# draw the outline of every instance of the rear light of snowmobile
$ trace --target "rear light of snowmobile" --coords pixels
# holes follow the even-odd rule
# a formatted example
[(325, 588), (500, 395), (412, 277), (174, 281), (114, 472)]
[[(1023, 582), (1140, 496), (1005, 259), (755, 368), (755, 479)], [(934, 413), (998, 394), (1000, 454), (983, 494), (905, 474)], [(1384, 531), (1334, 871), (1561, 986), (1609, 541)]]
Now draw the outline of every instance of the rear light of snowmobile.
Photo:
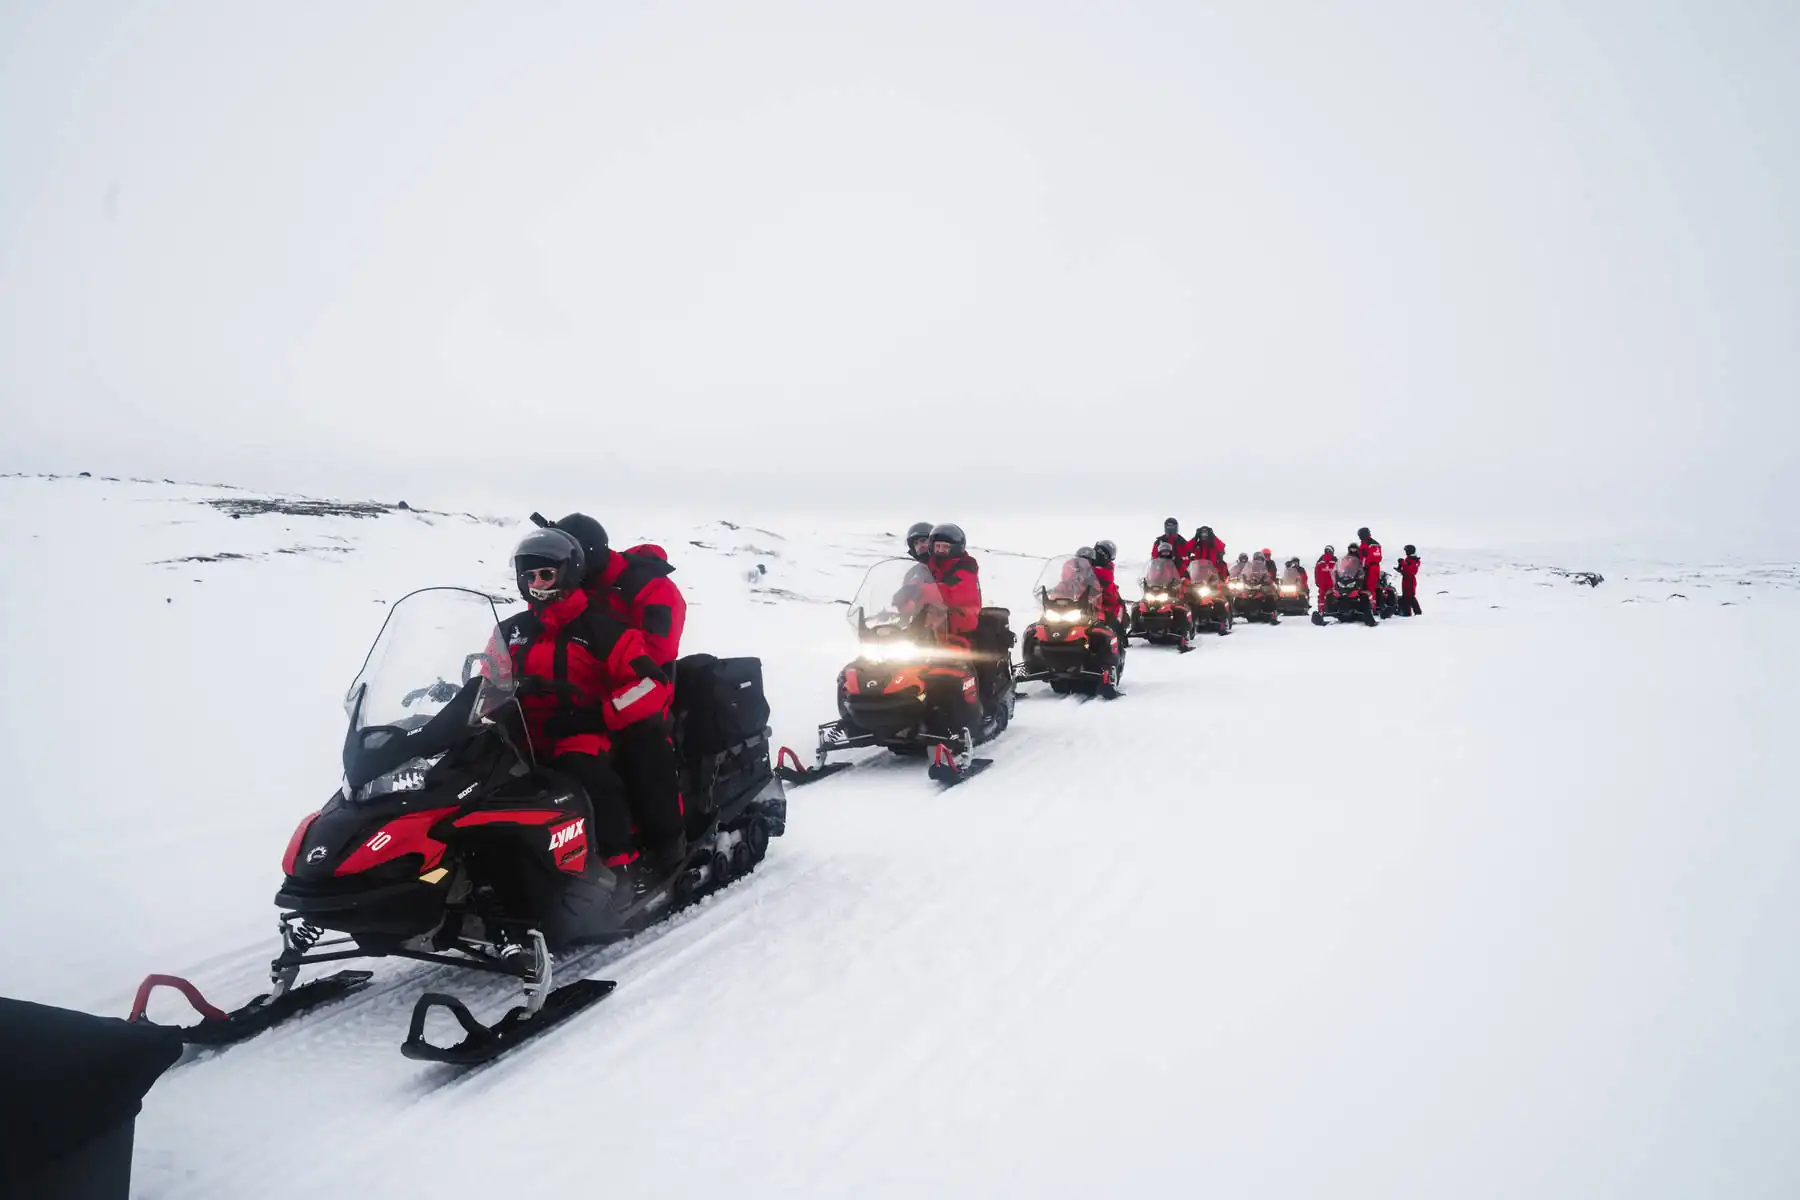
[(283, 873), (290, 876), (293, 874), (300, 847), (306, 833), (318, 815), (316, 811), (301, 819), (290, 838), (282, 863)]

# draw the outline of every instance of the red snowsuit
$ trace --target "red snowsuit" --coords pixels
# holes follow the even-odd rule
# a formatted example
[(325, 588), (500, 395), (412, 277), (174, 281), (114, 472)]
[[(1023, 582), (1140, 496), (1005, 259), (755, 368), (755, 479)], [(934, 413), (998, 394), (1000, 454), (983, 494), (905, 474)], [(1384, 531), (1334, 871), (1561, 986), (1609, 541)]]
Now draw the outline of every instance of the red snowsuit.
[(660, 667), (669, 668), (676, 661), (685, 624), (686, 602), (679, 589), (669, 577), (674, 570), (661, 547), (643, 544), (621, 553), (608, 551), (608, 558), (590, 571), (587, 587), (608, 614), (642, 632), (651, 657)]
[(1110, 564), (1105, 566), (1092, 564), (1093, 571), (1102, 586), (1102, 596), (1100, 606), (1101, 615), (1110, 622), (1117, 624), (1122, 617), (1124, 606), (1121, 594), (1116, 584), (1116, 567)]
[(1417, 579), (1420, 563), (1420, 559), (1415, 554), (1401, 558), (1398, 564), (1398, 570), (1402, 580), (1402, 596), (1409, 597), (1416, 597)]
[(1190, 552), (1187, 559), (1178, 565), (1185, 567), (1195, 561), (1208, 561), (1214, 564), (1214, 568), (1221, 579), (1228, 575), (1228, 564), (1225, 558), (1225, 544), (1215, 537), (1210, 544), (1204, 544), (1197, 539), (1189, 544)]
[(1178, 567), (1185, 569), (1186, 565), (1192, 560), (1194, 544), (1176, 535), (1162, 534), (1153, 542), (1149, 557), (1153, 559), (1158, 557), (1158, 549), (1166, 545), (1173, 548), (1175, 561)]
[(927, 562), (933, 577), (937, 582), (948, 612), (949, 634), (967, 644), (967, 638), (977, 630), (982, 602), (977, 563), (973, 557), (965, 554), (946, 558), (933, 557)]
[[(592, 847), (610, 865), (618, 865), (635, 858), (625, 788), (605, 757), (615, 733), (663, 713), (672, 699), (673, 685), (650, 655), (642, 635), (592, 605), (587, 592), (576, 590), (548, 604), (511, 617), (500, 626), (521, 685), (520, 704), (531, 740), (557, 767), (576, 777), (589, 797), (593, 814)], [(528, 680), (545, 686), (533, 689)]]
[(1360, 546), (1366, 574), (1366, 588), (1372, 601), (1377, 594), (1381, 571), (1382, 552), (1380, 544), (1370, 538)]
[(1319, 610), (1323, 611), (1327, 593), (1333, 589), (1338, 558), (1332, 554), (1322, 554), (1315, 565), (1313, 575)]

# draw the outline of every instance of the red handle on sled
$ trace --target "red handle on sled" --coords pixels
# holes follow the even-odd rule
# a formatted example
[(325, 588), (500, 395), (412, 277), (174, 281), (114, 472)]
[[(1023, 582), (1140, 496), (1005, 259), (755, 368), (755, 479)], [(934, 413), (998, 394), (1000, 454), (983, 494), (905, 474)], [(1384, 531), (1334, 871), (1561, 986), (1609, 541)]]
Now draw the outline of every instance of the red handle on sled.
[(154, 974), (145, 978), (137, 990), (128, 1021), (138, 1022), (144, 1019), (149, 997), (157, 987), (169, 987), (179, 991), (204, 1020), (227, 1021), (228, 1015), (206, 1001), (198, 988), (184, 978), (167, 975)]
[(780, 748), (775, 766), (778, 771), (787, 763), (792, 762), (792, 768), (797, 775), (805, 775), (807, 772), (797, 755), (791, 748), (784, 745)]

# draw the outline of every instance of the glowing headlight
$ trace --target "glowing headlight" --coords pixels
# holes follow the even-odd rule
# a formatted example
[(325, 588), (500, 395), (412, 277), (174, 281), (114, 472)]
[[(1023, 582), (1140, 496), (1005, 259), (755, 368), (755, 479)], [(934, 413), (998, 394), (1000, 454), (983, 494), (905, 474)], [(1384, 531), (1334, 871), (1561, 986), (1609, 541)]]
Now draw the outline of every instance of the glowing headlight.
[(1080, 610), (1047, 610), (1044, 615), (1045, 621), (1053, 623), (1074, 623), (1083, 619), (1084, 615)]
[(1231, 590), (1240, 591), (1244, 589), (1245, 585), (1242, 580), (1231, 580), (1228, 586)]
[(885, 644), (872, 642), (862, 645), (859, 657), (864, 661), (871, 663), (883, 663), (889, 660), (891, 656), (889, 648)]
[(1209, 586), (1201, 586), (1198, 590), (1198, 594), (1203, 598), (1211, 598), (1214, 593), (1213, 589)]
[(1153, 603), (1163, 603), (1169, 600), (1168, 594), (1164, 592), (1150, 592), (1145, 595), (1146, 600)]
[(1298, 589), (1296, 585), (1282, 585), (1280, 589), (1282, 595), (1287, 596), (1294, 596), (1298, 594)]

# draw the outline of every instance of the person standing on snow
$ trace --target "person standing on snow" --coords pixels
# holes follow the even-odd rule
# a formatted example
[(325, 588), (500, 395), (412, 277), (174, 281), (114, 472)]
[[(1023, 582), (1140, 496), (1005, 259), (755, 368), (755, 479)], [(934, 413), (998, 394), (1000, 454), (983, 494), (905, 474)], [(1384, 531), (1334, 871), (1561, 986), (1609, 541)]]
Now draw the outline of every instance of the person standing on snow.
[(1375, 608), (1379, 591), (1382, 557), (1382, 549), (1379, 542), (1373, 540), (1369, 527), (1361, 527), (1358, 531), (1358, 548), (1366, 573), (1366, 589), (1370, 598), (1371, 610)]
[(673, 696), (673, 685), (652, 658), (643, 635), (604, 611), (581, 585), (588, 570), (584, 550), (574, 536), (558, 528), (539, 528), (522, 539), (513, 554), (516, 582), (528, 611), (506, 619), (499, 627), (519, 681), (520, 705), (533, 748), (545, 762), (580, 782), (593, 810), (589, 842), (593, 852), (607, 867), (622, 868), (638, 860), (626, 787), (608, 756), (617, 732), (659, 717)]
[(1327, 545), (1315, 565), (1313, 578), (1318, 601), (1318, 611), (1324, 611), (1326, 597), (1335, 585), (1335, 574), (1338, 560), (1333, 546)]
[[(592, 516), (577, 512), (566, 515), (553, 526), (574, 537), (582, 547), (588, 565), (583, 585), (597, 608), (641, 633), (650, 658), (670, 682), (674, 680), (687, 607), (684, 596), (669, 577), (674, 570), (660, 546), (644, 544), (621, 553), (611, 549), (606, 529)], [(687, 858), (684, 805), (680, 792), (678, 760), (673, 745), (672, 686), (657, 713), (614, 731), (610, 757), (623, 782), (652, 866), (671, 870)]]
[(1150, 554), (1151, 558), (1158, 557), (1158, 547), (1165, 545), (1172, 547), (1174, 559), (1179, 567), (1185, 568), (1191, 553), (1191, 545), (1179, 534), (1180, 524), (1176, 518), (1170, 517), (1165, 520), (1162, 534), (1153, 542)]
[(1399, 616), (1421, 615), (1422, 611), (1417, 598), (1417, 578), (1420, 564), (1415, 545), (1408, 544), (1404, 548), (1404, 556), (1397, 566), (1402, 579), (1402, 589)]

